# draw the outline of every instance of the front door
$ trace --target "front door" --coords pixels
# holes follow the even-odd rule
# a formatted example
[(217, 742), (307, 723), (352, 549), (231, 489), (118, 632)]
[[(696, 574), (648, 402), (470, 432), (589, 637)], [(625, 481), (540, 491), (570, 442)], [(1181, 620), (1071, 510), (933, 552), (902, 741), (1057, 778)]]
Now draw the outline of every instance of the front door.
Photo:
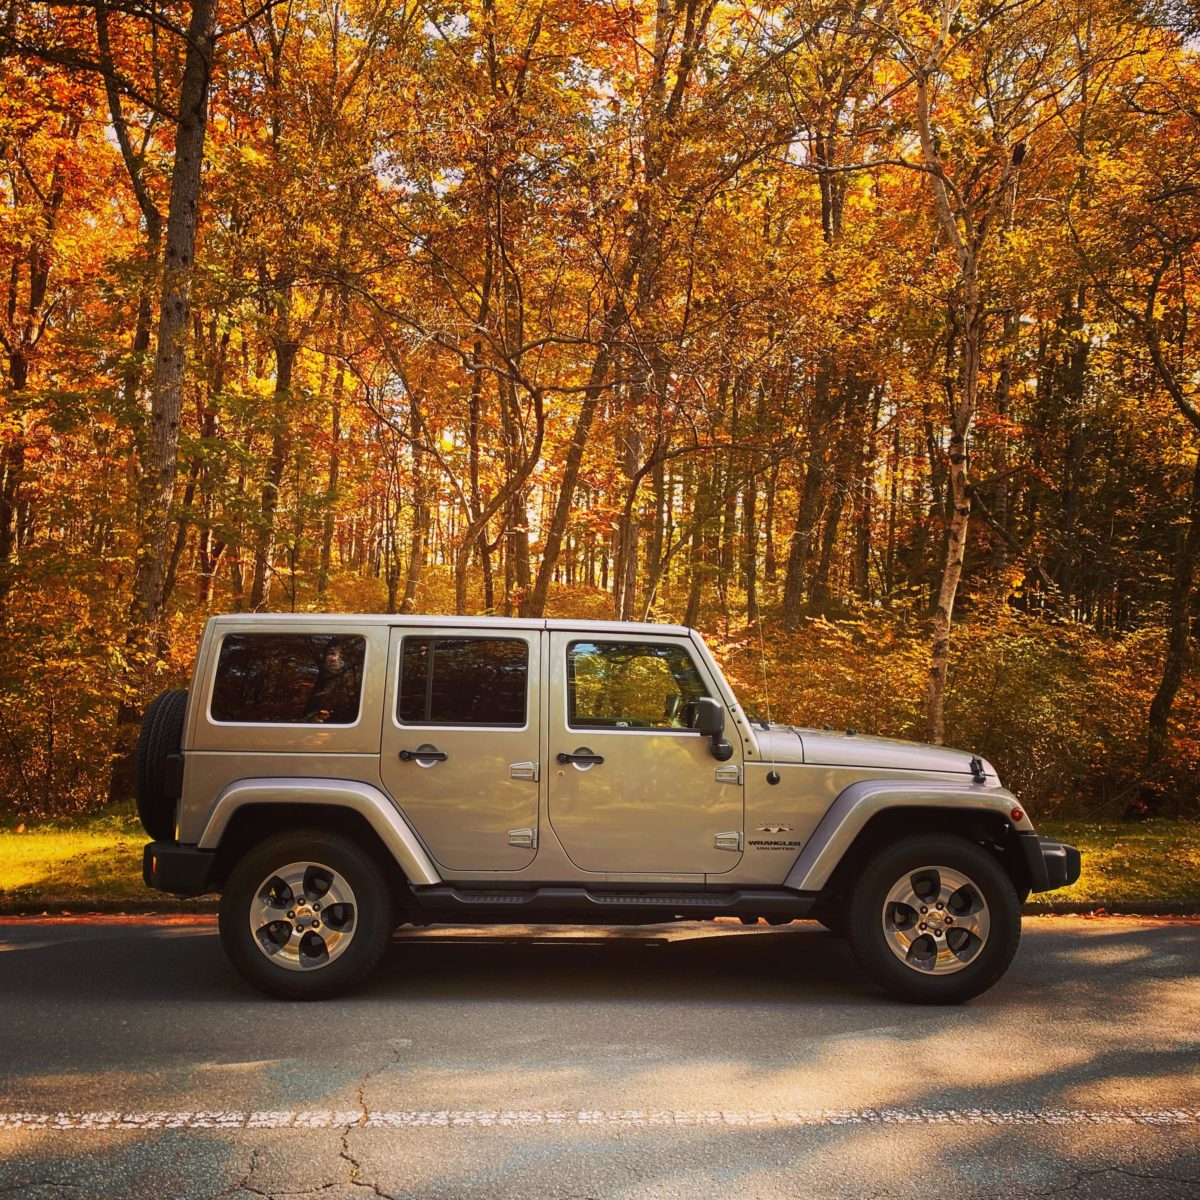
[(380, 762), (383, 782), (439, 864), (453, 871), (507, 871), (523, 869), (536, 855), (540, 783), (539, 706), (542, 632), (535, 629), (485, 635), (448, 625), (444, 628), (393, 628), (389, 653), (388, 702), (383, 721)]
[(734, 756), (722, 764), (710, 754), (708, 740), (685, 727), (685, 708), (691, 700), (718, 693), (683, 640), (668, 637), (582, 634), (556, 631), (550, 635), (550, 696), (547, 744), (548, 810), (551, 825), (571, 860), (582, 869), (621, 875), (646, 873), (664, 875), (722, 873), (738, 865), (743, 832), (742, 749), (733, 735)]

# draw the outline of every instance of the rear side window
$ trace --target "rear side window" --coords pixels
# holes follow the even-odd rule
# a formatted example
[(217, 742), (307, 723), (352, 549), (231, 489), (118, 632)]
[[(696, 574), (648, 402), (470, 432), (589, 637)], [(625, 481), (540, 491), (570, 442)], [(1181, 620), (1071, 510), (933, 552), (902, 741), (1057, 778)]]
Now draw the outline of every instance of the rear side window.
[(349, 725), (356, 722), (359, 712), (366, 641), (362, 636), (334, 634), (240, 633), (227, 635), (221, 644), (211, 704), (211, 718), (217, 722)]
[(520, 639), (406, 637), (403, 642), (397, 706), (397, 719), (404, 724), (519, 726), (525, 725), (528, 675), (528, 644)]

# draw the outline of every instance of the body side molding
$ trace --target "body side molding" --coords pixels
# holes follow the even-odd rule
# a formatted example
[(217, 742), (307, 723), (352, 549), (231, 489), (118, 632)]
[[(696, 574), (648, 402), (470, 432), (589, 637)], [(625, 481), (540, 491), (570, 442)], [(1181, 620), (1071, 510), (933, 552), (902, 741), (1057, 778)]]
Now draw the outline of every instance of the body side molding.
[(401, 813), (381, 790), (369, 784), (353, 780), (292, 777), (269, 777), (239, 780), (227, 786), (218, 797), (198, 844), (200, 849), (216, 849), (234, 812), (248, 805), (271, 804), (309, 804), (349, 808), (364, 817), (381, 839), (414, 887), (440, 884), (441, 877), (425, 850)]
[(955, 812), (973, 811), (1001, 817), (1018, 831), (1031, 832), (1033, 827), (1026, 815), (1014, 823), (1009, 813), (1020, 806), (1013, 794), (1003, 787), (933, 780), (873, 779), (852, 784), (842, 791), (827, 811), (803, 848), (783, 885), (801, 891), (820, 891), (854, 840), (872, 817), (889, 809), (913, 807), (942, 808)]

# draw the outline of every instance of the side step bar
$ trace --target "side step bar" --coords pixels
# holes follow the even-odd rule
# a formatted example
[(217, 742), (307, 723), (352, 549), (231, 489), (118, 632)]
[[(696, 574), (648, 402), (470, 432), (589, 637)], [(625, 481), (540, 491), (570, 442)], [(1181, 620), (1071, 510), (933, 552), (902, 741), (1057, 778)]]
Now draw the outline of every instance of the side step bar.
[(725, 892), (631, 892), (568, 887), (545, 887), (520, 891), (476, 890), (436, 886), (412, 888), (413, 918), (435, 923), (655, 924), (678, 920), (700, 920), (723, 916), (791, 920), (809, 915), (817, 897), (785, 889), (760, 889)]

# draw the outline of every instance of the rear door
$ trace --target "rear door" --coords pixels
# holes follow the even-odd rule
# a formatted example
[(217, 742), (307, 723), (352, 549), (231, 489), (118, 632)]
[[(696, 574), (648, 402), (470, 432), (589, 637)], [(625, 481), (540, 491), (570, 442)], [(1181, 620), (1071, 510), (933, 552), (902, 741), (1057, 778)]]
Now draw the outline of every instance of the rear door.
[(383, 782), (438, 863), (454, 871), (512, 871), (530, 864), (536, 853), (540, 783), (539, 708), (542, 631), (535, 629), (489, 634), (449, 626), (392, 629), (389, 653), (388, 696), (382, 728), (380, 764)]
[(582, 869), (618, 875), (700, 875), (730, 871), (741, 859), (743, 835), (742, 746), (734, 730), (732, 759), (720, 763), (710, 754), (708, 740), (685, 727), (684, 709), (692, 699), (720, 694), (685, 640), (668, 636), (555, 632), (550, 635), (550, 697), (547, 739), (549, 823), (572, 861)]

